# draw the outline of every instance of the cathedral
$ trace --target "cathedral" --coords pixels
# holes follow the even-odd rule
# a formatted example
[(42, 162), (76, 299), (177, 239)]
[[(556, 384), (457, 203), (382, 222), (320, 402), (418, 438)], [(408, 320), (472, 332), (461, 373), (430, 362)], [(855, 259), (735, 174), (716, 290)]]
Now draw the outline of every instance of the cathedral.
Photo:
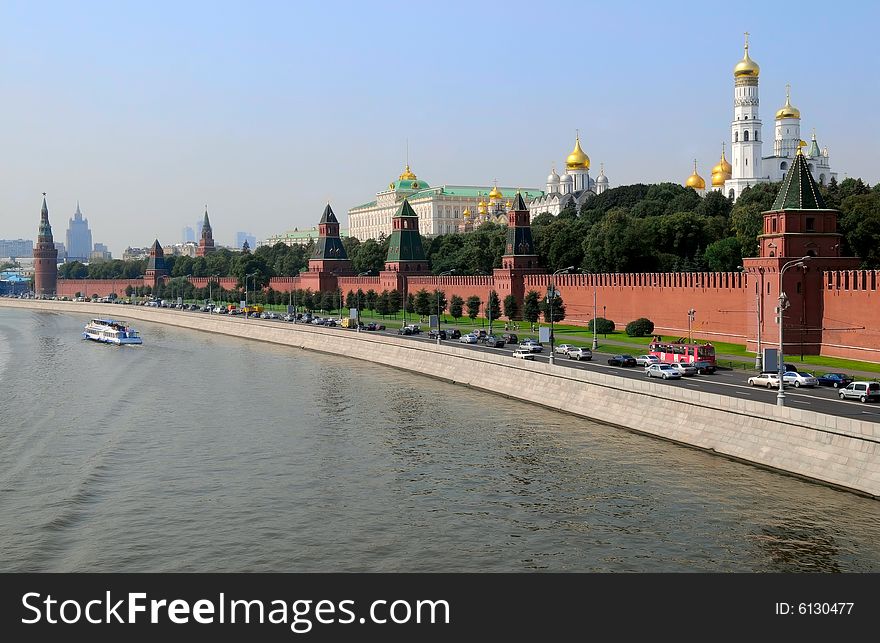
[(532, 217), (545, 212), (557, 215), (567, 206), (573, 203), (578, 210), (588, 198), (605, 191), (608, 187), (608, 179), (605, 175), (603, 166), (595, 180), (589, 176), (590, 159), (581, 147), (578, 133), (573, 151), (567, 156), (565, 173), (561, 176), (557, 173), (555, 167), (547, 178), (545, 194), (531, 201), (529, 205), (529, 210)]
[[(781, 181), (802, 147), (807, 166), (815, 182), (824, 185), (837, 176), (831, 169), (828, 148), (820, 149), (814, 130), (810, 145), (801, 139), (801, 111), (791, 104), (791, 88), (787, 85), (785, 103), (775, 114), (774, 140), (772, 154), (764, 157), (762, 127), (759, 112), (759, 97), (758, 84), (760, 67), (749, 55), (748, 33), (746, 33), (743, 58), (734, 66), (734, 116), (731, 126), (731, 151), (732, 163), (727, 161), (723, 147), (720, 161), (712, 170), (710, 189), (720, 191), (735, 201), (745, 188), (761, 183)], [(685, 180), (685, 185), (694, 188), (702, 197), (707, 191), (706, 181), (698, 174), (695, 161), (694, 173)]]

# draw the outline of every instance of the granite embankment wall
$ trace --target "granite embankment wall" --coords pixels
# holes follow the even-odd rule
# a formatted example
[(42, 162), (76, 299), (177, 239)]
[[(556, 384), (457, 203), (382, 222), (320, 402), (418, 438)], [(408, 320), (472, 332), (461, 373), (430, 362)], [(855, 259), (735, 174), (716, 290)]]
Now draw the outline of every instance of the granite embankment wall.
[(524, 362), (505, 355), (428, 343), (368, 333), (221, 317), (172, 310), (67, 302), (0, 299), (0, 311), (8, 306), (74, 313), (86, 318), (98, 315), (120, 316), (127, 320), (142, 320), (273, 343), (361, 359), (458, 383), (645, 433), (880, 498), (880, 424), (816, 413), (801, 409), (776, 406), (689, 389), (674, 388), (646, 380), (623, 379), (614, 375), (559, 367), (540, 362)]

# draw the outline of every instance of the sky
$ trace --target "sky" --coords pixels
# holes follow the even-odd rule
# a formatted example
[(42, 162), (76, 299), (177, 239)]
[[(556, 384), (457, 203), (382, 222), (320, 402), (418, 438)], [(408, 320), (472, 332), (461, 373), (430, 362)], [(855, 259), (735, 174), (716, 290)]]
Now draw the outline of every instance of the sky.
[(602, 162), (612, 187), (639, 182), (684, 181), (697, 158), (699, 172), (707, 180), (729, 135), (733, 108), (733, 66), (742, 58), (743, 32), (750, 31), (750, 55), (759, 65), (764, 154), (770, 153), (774, 112), (784, 103), (786, 82), (792, 84), (792, 103), (802, 111), (802, 137), (808, 140), (813, 127), (840, 178), (857, 175), (872, 184), (880, 180), (877, 151), (880, 138), (877, 30), (880, 3), (858, 1), (778, 3), (740, 1), (735, 3), (574, 1), (538, 2), (331, 2), (46, 2), (4, 0), (0, 2), (0, 238), (36, 238), (42, 194), (46, 192), (55, 239), (62, 240), (78, 199), (96, 242), (106, 243), (116, 257), (128, 246), (181, 242), (182, 228), (201, 219), (207, 204), (216, 242), (231, 245), (238, 230), (261, 237), (316, 224), (328, 200), (345, 228), (348, 208), (372, 199), (402, 172), (408, 150), (412, 171), (432, 185), (459, 184), (542, 188), (553, 164), (561, 172), (578, 128), (595, 177)]

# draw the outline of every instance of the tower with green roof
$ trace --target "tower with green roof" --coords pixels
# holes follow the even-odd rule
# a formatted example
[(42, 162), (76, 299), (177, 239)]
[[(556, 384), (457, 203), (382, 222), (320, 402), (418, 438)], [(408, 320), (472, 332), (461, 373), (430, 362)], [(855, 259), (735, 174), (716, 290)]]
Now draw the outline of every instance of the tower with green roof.
[(352, 274), (352, 266), (340, 236), (340, 223), (328, 202), (324, 210), (318, 226), (319, 234), (313, 253), (309, 260), (309, 272), (328, 273), (333, 273), (337, 275), (345, 275)]
[(389, 247), (384, 270), (413, 275), (430, 273), (429, 266), (422, 246), (418, 216), (405, 198), (392, 220), (392, 233), (389, 239)]
[(144, 277), (144, 285), (148, 285), (153, 289), (169, 275), (164, 256), (164, 252), (157, 238), (151, 247), (146, 271)]
[(507, 214), (508, 220), (504, 255), (502, 257), (502, 267), (493, 271), (495, 289), (502, 300), (509, 295), (514, 295), (521, 311), (525, 293), (525, 275), (544, 272), (535, 249), (530, 223), (530, 213), (521, 193), (517, 192), (510, 209)]

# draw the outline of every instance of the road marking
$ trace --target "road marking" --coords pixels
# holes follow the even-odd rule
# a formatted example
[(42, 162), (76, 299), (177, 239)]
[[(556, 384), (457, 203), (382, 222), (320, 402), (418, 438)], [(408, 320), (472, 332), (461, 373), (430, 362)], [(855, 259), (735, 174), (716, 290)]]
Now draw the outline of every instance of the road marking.
[(873, 412), (866, 411), (862, 411), (862, 414), (876, 415), (880, 415), (880, 414)]

